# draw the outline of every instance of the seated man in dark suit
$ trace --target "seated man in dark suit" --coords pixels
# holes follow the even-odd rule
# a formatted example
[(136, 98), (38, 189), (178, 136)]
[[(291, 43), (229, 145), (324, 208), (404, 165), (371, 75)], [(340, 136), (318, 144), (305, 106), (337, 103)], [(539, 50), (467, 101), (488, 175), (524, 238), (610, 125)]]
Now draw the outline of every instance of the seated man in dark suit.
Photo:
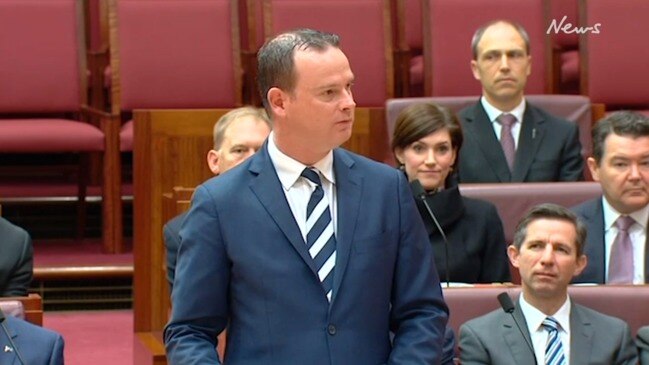
[(463, 365), (482, 364), (516, 365), (521, 364), (629, 364), (637, 364), (638, 358), (628, 324), (617, 318), (605, 315), (571, 301), (567, 291), (570, 280), (587, 266), (587, 259), (583, 252), (587, 230), (574, 214), (565, 208), (554, 204), (542, 204), (531, 209), (521, 220), (516, 229), (513, 244), (508, 247), (508, 255), (513, 266), (520, 271), (522, 290), (518, 303), (511, 314), (498, 310), (466, 322), (460, 329), (460, 360)]
[(0, 337), (0, 364), (19, 364), (32, 365), (64, 365), (64, 341), (61, 335), (53, 331), (32, 324), (21, 319), (10, 316), (5, 316), (0, 311), (0, 322), (4, 328), (1, 332)]
[[(271, 131), (271, 123), (265, 111), (254, 107), (242, 107), (231, 111), (222, 116), (215, 124), (213, 130), (214, 148), (207, 153), (207, 163), (211, 171), (216, 175), (223, 173), (244, 161), (259, 149)], [(175, 217), (165, 224), (163, 229), (167, 260), (167, 279), (171, 289), (173, 286), (177, 253), (180, 242), (179, 231), (186, 212)]]
[(481, 82), (483, 95), (477, 103), (459, 112), (466, 141), (460, 151), (458, 175), (461, 183), (520, 182), (573, 181), (583, 180), (583, 163), (578, 126), (548, 113), (526, 102), (524, 96), (524, 89), (531, 70), (530, 41), (527, 33), (520, 25), (505, 21), (494, 21), (477, 30), (472, 41), (473, 58), (471, 66), (474, 77)]
[(614, 113), (600, 120), (593, 129), (593, 156), (588, 158), (587, 163), (594, 179), (600, 183), (604, 196), (586, 202), (572, 209), (584, 222), (588, 231), (588, 242), (585, 250), (591, 264), (573, 281), (580, 283), (586, 282), (604, 284), (641, 284), (649, 282), (649, 248), (647, 248), (647, 224), (649, 217), (649, 118), (641, 114), (623, 111)]
[(29, 234), (23, 229), (0, 217), (0, 296), (4, 297), (13, 296), (27, 296), (27, 291), (32, 281), (33, 269), (33, 251), (32, 242)]

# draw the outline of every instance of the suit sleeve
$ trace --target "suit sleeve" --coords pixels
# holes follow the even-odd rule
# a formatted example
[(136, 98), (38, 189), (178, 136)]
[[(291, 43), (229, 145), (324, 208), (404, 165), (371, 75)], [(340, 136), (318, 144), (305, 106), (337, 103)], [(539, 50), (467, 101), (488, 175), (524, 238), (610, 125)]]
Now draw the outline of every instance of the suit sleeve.
[(459, 342), (460, 362), (464, 365), (487, 365), (491, 363), (488, 353), (480, 337), (473, 328), (469, 324), (465, 323), (460, 328), (460, 338)]
[(486, 227), (485, 242), (485, 250), (481, 267), (480, 280), (481, 283), (506, 282), (511, 282), (511, 276), (506, 248), (507, 245), (504, 233), (503, 224), (495, 207), (491, 203), (486, 211), (486, 218), (487, 222)]
[(180, 245), (178, 232), (174, 231), (170, 221), (163, 228), (164, 241), (166, 254), (166, 270), (167, 280), (169, 284), (170, 289), (173, 288), (173, 284), (175, 276), (176, 263), (177, 257), (177, 252)]
[(559, 181), (583, 181), (584, 159), (581, 153), (582, 147), (579, 140), (579, 130), (577, 125), (571, 122), (570, 126), (569, 135), (563, 148), (559, 174)]
[(641, 328), (638, 332), (636, 343), (639, 353), (639, 361), (640, 359), (639, 365), (649, 365), (649, 325)]
[(400, 235), (392, 292), (391, 328), (395, 335), (388, 364), (436, 364), (441, 363), (445, 329), (448, 317), (448, 310), (443, 299), (437, 271), (435, 267), (431, 246), (422, 221), (416, 208), (413, 196), (404, 176), (395, 171), (398, 180)]
[(64, 365), (64, 341), (62, 335), (57, 335), (54, 343), (52, 351), (52, 355), (50, 359), (49, 365)]
[(172, 293), (172, 315), (164, 333), (167, 356), (170, 365), (213, 364), (220, 364), (216, 350), (217, 336), (226, 328), (228, 309), (228, 285), (230, 278), (229, 262), (221, 234), (219, 218), (213, 199), (205, 186), (199, 186), (195, 192), (191, 208), (181, 228), (183, 242), (178, 252), (175, 280)]
[(630, 328), (625, 321), (624, 324), (622, 335), (620, 339), (620, 345), (618, 355), (615, 364), (618, 365), (633, 365), (638, 364), (638, 349), (635, 345), (632, 338)]
[(33, 247), (31, 237), (26, 231), (21, 230), (22, 241), (19, 247), (20, 253), (18, 256), (18, 260), (9, 276), (6, 288), (5, 289), (1, 296), (26, 296), (32, 280), (33, 272)]

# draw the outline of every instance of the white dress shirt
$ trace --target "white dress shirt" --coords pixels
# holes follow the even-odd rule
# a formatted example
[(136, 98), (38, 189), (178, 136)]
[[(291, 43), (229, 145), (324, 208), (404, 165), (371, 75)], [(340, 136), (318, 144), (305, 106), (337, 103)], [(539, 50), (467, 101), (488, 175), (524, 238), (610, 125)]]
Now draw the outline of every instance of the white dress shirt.
[(494, 130), (497, 139), (500, 140), (502, 125), (496, 120), (502, 113), (512, 114), (516, 118), (516, 122), (512, 126), (512, 133), (514, 140), (515, 150), (518, 146), (519, 137), (523, 120), (523, 116), (525, 111), (525, 99), (523, 98), (520, 104), (516, 106), (513, 110), (505, 112), (498, 109), (489, 103), (483, 95), (480, 100), (484, 109), (485, 110)]
[(332, 217), (332, 221), (335, 235), (337, 234), (337, 209), (335, 185), (335, 180), (333, 170), (333, 152), (331, 151), (321, 160), (316, 163), (312, 166), (307, 166), (283, 153), (276, 145), (274, 139), (274, 132), (271, 132), (268, 141), (268, 152), (284, 191), (287, 201), (305, 242), (307, 233), (306, 228), (306, 216), (307, 206), (312, 193), (315, 189), (315, 184), (305, 178), (300, 177), (302, 172), (306, 167), (312, 167), (318, 169), (325, 196), (328, 201)]
[(519, 299), (519, 306), (525, 318), (530, 335), (536, 358), (538, 364), (545, 364), (545, 351), (549, 333), (542, 325), (543, 321), (548, 317), (552, 317), (559, 323), (558, 333), (561, 341), (564, 354), (566, 361), (566, 365), (570, 365), (570, 313), (571, 305), (569, 296), (556, 313), (548, 316), (526, 301), (522, 292)]

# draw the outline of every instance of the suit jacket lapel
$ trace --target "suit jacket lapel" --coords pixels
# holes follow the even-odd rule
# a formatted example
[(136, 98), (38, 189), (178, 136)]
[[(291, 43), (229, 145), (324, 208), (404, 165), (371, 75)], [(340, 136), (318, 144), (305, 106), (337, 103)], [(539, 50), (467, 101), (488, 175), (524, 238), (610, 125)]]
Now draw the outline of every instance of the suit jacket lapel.
[(353, 169), (354, 162), (343, 150), (334, 149), (334, 170), (336, 182), (337, 214), (336, 252), (337, 256), (334, 274), (333, 293), (332, 304), (336, 298), (338, 292), (349, 260), (350, 250), (359, 213), (361, 199), (362, 181), (362, 175)]
[(535, 112), (527, 102), (526, 107), (521, 125), (521, 130), (519, 136), (514, 166), (514, 170), (512, 174), (511, 182), (523, 182), (531, 166), (537, 151), (543, 138), (545, 130), (543, 118)]
[(473, 106), (473, 110), (469, 111), (466, 115), (468, 129), (464, 133), (469, 133), (474, 135), (472, 139), (477, 141), (479, 147), (488, 163), (484, 168), (491, 168), (496, 176), (499, 178), (500, 182), (510, 182), (511, 176), (502, 147), (494, 132), (493, 126), (480, 102)]
[(271, 217), (303, 260), (309, 267), (317, 278), (317, 270), (313, 260), (309, 254), (299, 228), (285, 197), (284, 192), (274, 167), (267, 151), (267, 141), (260, 152), (253, 156), (250, 164), (249, 171), (255, 175), (250, 184), (250, 188), (265, 208)]
[(528, 344), (532, 343), (530, 335), (527, 329), (526, 321), (521, 311), (517, 305), (513, 313), (512, 313), (516, 320), (520, 325), (524, 337), (522, 337), (513, 319), (508, 314), (503, 322), (504, 332), (504, 339), (507, 344), (516, 364), (535, 364), (535, 356), (532, 349), (530, 349)]
[(589, 365), (589, 358), (585, 354), (591, 354), (593, 342), (593, 329), (589, 320), (583, 316), (579, 307), (572, 301), (570, 319), (571, 340), (570, 347), (570, 365)]

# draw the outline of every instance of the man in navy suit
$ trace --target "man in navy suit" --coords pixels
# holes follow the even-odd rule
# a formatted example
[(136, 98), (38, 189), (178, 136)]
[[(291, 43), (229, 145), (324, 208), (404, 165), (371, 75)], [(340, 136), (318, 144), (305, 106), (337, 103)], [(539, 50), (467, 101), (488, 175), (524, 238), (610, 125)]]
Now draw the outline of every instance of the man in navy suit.
[[(270, 121), (264, 109), (247, 106), (231, 110), (220, 118), (215, 124), (213, 130), (214, 147), (207, 154), (207, 163), (210, 170), (215, 176), (223, 173), (244, 161), (251, 156), (259, 149), (270, 132), (271, 128)], [(166, 254), (166, 268), (167, 278), (170, 288), (173, 288), (177, 253), (181, 240), (179, 232), (183, 220), (188, 212), (184, 212), (168, 221), (163, 228), (164, 239)]]
[[(579, 277), (575, 278), (574, 283), (593, 283), (640, 284), (649, 283), (649, 249), (647, 245), (647, 227), (649, 216), (649, 118), (639, 113), (624, 111), (614, 113), (599, 121), (592, 130), (593, 142), (593, 156), (588, 158), (587, 163), (594, 180), (600, 183), (603, 193), (602, 197), (585, 202), (571, 209), (584, 221), (588, 232), (588, 241), (585, 251), (590, 263)], [(630, 270), (626, 280), (610, 276), (611, 258), (616, 238), (620, 230), (616, 223), (620, 217), (631, 217), (632, 223), (627, 230), (632, 247), (628, 264)]]
[(531, 67), (530, 44), (528, 35), (522, 26), (508, 21), (494, 21), (477, 30), (472, 41), (473, 58), (471, 66), (474, 77), (481, 82), (483, 95), (477, 103), (462, 110), (459, 114), (464, 132), (465, 142), (460, 151), (458, 174), (461, 183), (516, 182), (571, 181), (582, 180), (584, 164), (577, 125), (552, 115), (525, 101), (524, 90)]
[(405, 177), (397, 170), (338, 148), (351, 136), (355, 106), (351, 90), (355, 78), (335, 35), (304, 29), (281, 34), (267, 42), (258, 53), (258, 82), (264, 104), (273, 121), (273, 131), (260, 151), (228, 173), (208, 181), (196, 189), (191, 209), (181, 228), (182, 241), (172, 296), (172, 317), (164, 332), (167, 354), (171, 364), (219, 363), (215, 349), (217, 335), (227, 327), (227, 343), (224, 362), (230, 364), (435, 364), (441, 361), (444, 332), (448, 314), (443, 298), (428, 238)]
[(15, 296), (26, 296), (27, 292), (32, 280), (33, 272), (33, 248), (30, 235), (23, 229), (0, 217), (0, 297)]
[[(20, 364), (17, 353), (20, 353), (24, 364), (27, 365), (64, 365), (64, 341), (61, 335), (53, 331), (37, 326), (18, 318), (7, 316), (1, 324), (7, 329), (0, 332), (0, 364)], [(7, 336), (12, 337), (10, 342)]]

